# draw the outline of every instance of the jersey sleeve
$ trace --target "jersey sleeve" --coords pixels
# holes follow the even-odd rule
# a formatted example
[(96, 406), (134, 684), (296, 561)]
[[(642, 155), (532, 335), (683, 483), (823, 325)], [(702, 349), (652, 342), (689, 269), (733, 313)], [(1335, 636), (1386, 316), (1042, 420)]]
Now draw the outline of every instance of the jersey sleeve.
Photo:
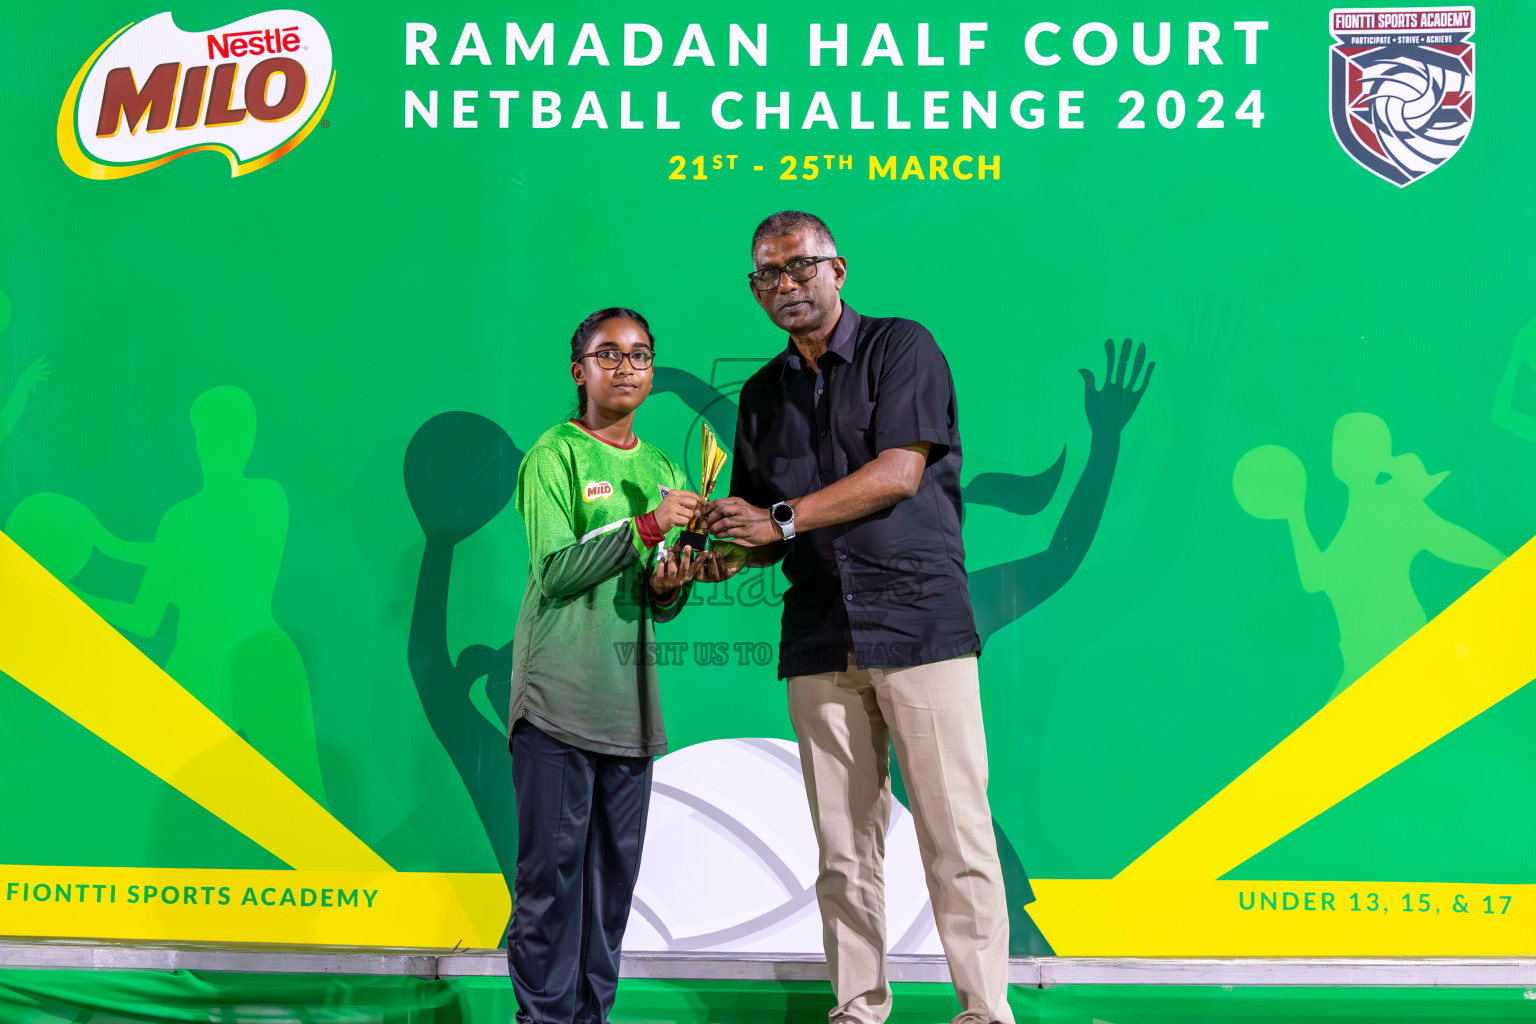
[(530, 571), (544, 597), (570, 598), (620, 573), (643, 553), (634, 520), (619, 520), (608, 529), (580, 539), (574, 533), (572, 511), (575, 483), (570, 469), (556, 451), (537, 447), (526, 456), (519, 471), (517, 505), (527, 525)]

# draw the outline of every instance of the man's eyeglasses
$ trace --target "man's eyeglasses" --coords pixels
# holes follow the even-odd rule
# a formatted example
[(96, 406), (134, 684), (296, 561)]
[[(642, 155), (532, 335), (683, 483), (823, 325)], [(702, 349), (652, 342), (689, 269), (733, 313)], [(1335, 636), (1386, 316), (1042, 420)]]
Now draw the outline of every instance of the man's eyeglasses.
[(605, 349), (586, 354), (581, 358), (595, 358), (603, 369), (612, 371), (618, 369), (622, 364), (623, 360), (627, 357), (631, 366), (637, 371), (643, 371), (649, 368), (652, 362), (653, 354), (649, 349), (637, 349), (626, 353), (616, 349)]
[(813, 278), (817, 271), (817, 264), (838, 258), (835, 256), (802, 257), (779, 267), (765, 267), (749, 273), (748, 277), (754, 289), (761, 292), (770, 291), (778, 287), (782, 274), (787, 273), (792, 281), (802, 282)]

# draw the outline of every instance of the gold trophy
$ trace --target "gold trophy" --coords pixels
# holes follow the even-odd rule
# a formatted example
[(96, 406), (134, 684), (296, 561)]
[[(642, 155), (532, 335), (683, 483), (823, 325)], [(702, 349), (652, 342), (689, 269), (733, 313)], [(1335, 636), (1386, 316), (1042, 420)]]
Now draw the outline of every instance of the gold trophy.
[[(699, 493), (703, 501), (707, 502), (728, 455), (719, 445), (716, 437), (706, 421), (702, 427), (701, 471)], [(702, 518), (696, 516), (681, 535), (677, 543), (678, 550), (685, 546), (691, 547), (695, 557), (703, 553), (709, 537), (703, 530)]]

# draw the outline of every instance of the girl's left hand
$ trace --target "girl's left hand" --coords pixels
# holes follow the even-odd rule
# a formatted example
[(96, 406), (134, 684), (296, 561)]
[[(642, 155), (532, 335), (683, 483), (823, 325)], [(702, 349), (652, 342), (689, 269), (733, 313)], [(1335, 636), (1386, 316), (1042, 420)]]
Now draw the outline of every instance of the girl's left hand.
[(678, 588), (692, 580), (698, 565), (698, 560), (694, 556), (691, 546), (681, 548), (669, 549), (663, 557), (658, 558), (655, 571), (649, 581), (652, 592), (659, 597), (667, 597)]

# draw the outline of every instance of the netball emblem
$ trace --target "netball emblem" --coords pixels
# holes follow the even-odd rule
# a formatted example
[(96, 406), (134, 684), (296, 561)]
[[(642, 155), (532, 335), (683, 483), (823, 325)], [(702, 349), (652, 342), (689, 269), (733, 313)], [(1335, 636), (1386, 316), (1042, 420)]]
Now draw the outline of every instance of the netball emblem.
[(1364, 168), (1401, 188), (1444, 165), (1467, 140), (1473, 120), (1474, 89), (1473, 56), (1474, 7), (1335, 9), (1330, 12), (1330, 27), (1335, 43), (1330, 52), (1330, 112), (1334, 134), (1345, 151)]

